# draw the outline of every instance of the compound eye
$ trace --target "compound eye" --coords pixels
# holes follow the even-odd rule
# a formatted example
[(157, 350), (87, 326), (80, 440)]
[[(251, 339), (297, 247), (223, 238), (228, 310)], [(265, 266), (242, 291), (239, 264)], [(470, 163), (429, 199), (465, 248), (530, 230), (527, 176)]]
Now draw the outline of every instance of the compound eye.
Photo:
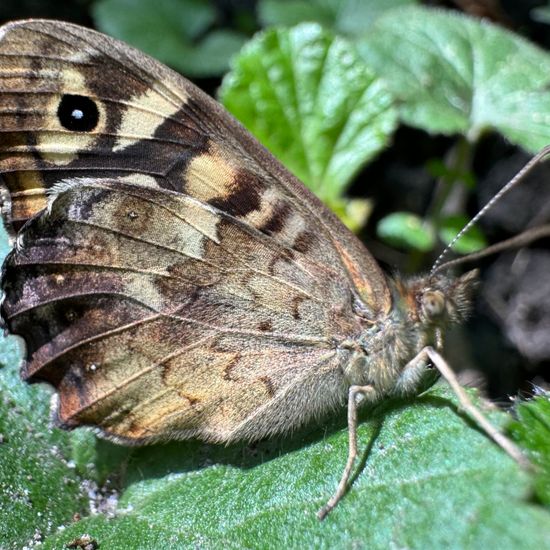
[(439, 291), (428, 291), (423, 294), (421, 301), (422, 310), (425, 316), (429, 319), (435, 319), (439, 317), (444, 313), (445, 309), (445, 298), (443, 293)]

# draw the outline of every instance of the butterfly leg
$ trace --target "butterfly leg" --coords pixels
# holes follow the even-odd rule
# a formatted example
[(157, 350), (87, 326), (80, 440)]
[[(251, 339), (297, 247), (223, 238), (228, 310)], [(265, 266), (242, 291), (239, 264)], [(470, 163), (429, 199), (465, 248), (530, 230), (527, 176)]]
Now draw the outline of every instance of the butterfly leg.
[(467, 394), (459, 382), (454, 372), (442, 356), (434, 349), (428, 346), (423, 349), (405, 368), (414, 368), (413, 365), (417, 365), (429, 359), (448, 383), (458, 398), (462, 407), (476, 422), (481, 429), (510, 456), (523, 467), (527, 468), (532, 467), (530, 463), (517, 446), (508, 438), (497, 429), (481, 412), (472, 402)]
[(369, 385), (363, 386), (354, 385), (349, 388), (348, 401), (348, 420), (349, 446), (347, 462), (340, 481), (336, 490), (325, 506), (318, 511), (317, 516), (319, 520), (323, 520), (327, 515), (337, 504), (347, 491), (349, 479), (357, 456), (357, 413), (358, 407), (361, 402), (360, 398), (372, 393), (375, 391), (373, 386)]

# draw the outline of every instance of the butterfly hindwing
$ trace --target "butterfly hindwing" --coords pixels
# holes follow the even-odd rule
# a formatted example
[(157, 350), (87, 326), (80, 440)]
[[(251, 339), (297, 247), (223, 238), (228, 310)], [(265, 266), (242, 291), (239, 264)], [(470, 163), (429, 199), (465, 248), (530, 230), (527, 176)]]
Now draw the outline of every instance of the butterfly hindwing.
[[(277, 431), (272, 421), (276, 417), (282, 428), (305, 418), (346, 398), (338, 364), (345, 363), (346, 355), (333, 349), (330, 332), (353, 333), (349, 289), (335, 273), (317, 273), (315, 264), (257, 231), (186, 196), (112, 181), (78, 182), (59, 194), (48, 210), (30, 221), (4, 267), (5, 297), (2, 314), (14, 333), (29, 333), (23, 377), (47, 380), (57, 386), (60, 396), (59, 421), (64, 425), (92, 424), (124, 439), (170, 438), (179, 434), (221, 440)], [(329, 378), (331, 388), (322, 394), (323, 405), (310, 398), (308, 408), (289, 401), (289, 395), (299, 390), (302, 397)], [(340, 311), (327, 308), (327, 300), (348, 308)], [(273, 413), (284, 400), (283, 412)]]

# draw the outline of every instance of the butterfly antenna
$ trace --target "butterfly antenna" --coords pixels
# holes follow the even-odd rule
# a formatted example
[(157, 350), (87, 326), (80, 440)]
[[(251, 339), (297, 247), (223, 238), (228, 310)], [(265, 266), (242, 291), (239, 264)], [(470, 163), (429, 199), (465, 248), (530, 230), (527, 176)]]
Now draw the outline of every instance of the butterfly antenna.
[(550, 237), (550, 224), (546, 224), (538, 227), (531, 228), (511, 238), (499, 242), (484, 249), (443, 263), (431, 271), (431, 275), (454, 266), (469, 262), (476, 261), (487, 256), (506, 250), (523, 247), (532, 242), (541, 238)]
[[(494, 195), (490, 201), (466, 224), (445, 248), (436, 260), (431, 268), (430, 275), (434, 275), (438, 271), (442, 269), (442, 262), (457, 241), (491, 208), (499, 201), (501, 197), (513, 188), (524, 179), (541, 160), (550, 153), (550, 145), (547, 145), (524, 166), (498, 193)], [(454, 261), (443, 264), (448, 267), (466, 259), (461, 258)], [(467, 259), (472, 259), (473, 255), (469, 255)], [(493, 250), (491, 253), (497, 252)], [(485, 251), (481, 251), (485, 255)]]

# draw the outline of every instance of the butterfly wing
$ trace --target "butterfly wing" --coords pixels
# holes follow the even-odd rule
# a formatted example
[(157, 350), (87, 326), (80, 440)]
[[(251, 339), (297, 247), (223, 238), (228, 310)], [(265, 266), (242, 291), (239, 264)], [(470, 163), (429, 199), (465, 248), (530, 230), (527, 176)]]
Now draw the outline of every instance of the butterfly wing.
[[(293, 394), (293, 388), (299, 385), (315, 411), (342, 398), (342, 386), (336, 382), (320, 404), (315, 376), (338, 380), (337, 366), (345, 355), (335, 349), (328, 327), (335, 331), (337, 312), (327, 309), (327, 299), (339, 304), (349, 302), (349, 290), (335, 273), (319, 271), (319, 266), (249, 226), (188, 196), (112, 181), (94, 182), (79, 182), (57, 196), (50, 209), (30, 221), (4, 267), (4, 316), (12, 332), (25, 334), (28, 356), (22, 377), (44, 379), (56, 386), (60, 394), (59, 420), (62, 425), (92, 424), (120, 437), (139, 440), (193, 435), (222, 440), (253, 436), (248, 430), (265, 434), (288, 426), (289, 416), (303, 417), (303, 401)], [(342, 335), (354, 329), (351, 325), (338, 327)], [(264, 419), (261, 412), (263, 403), (271, 404)]]
[[(308, 218), (315, 231), (319, 231), (324, 245), (310, 251), (328, 264), (342, 265), (362, 297), (375, 313), (389, 310), (389, 294), (384, 277), (373, 258), (335, 216), (216, 102), (188, 81), (151, 58), (123, 43), (91, 30), (62, 22), (38, 20), (6, 24), (0, 32), (0, 174), (10, 193), (4, 209), (6, 217), (16, 228), (46, 205), (46, 191), (60, 181), (76, 177), (111, 177), (139, 179), (141, 184), (183, 192), (210, 203), (273, 235), (285, 233), (300, 247), (305, 247), (311, 235), (292, 223), (292, 213), (296, 211)], [(60, 120), (60, 108), (65, 105), (67, 97), (91, 99), (97, 111), (97, 124), (88, 131), (69, 129), (67, 120)], [(285, 200), (292, 203), (291, 211), (285, 210)]]
[[(59, 22), (35, 21), (7, 25), (0, 30), (0, 172), (10, 195), (4, 214), (16, 229), (27, 221), (4, 267), (2, 315), (12, 333), (24, 335), (28, 352), (22, 376), (31, 380), (47, 380), (59, 390), (58, 418), (62, 425), (92, 424), (119, 438), (131, 441), (197, 436), (212, 440), (251, 439), (291, 428), (339, 402), (347, 395), (342, 373), (352, 353), (337, 344), (362, 330), (351, 304), (360, 296), (363, 310), (374, 319), (385, 314), (390, 306), (389, 291), (382, 272), (360, 242), (307, 190), (217, 103), (166, 67), (119, 42), (89, 30)], [(47, 189), (55, 198), (45, 212)]]

